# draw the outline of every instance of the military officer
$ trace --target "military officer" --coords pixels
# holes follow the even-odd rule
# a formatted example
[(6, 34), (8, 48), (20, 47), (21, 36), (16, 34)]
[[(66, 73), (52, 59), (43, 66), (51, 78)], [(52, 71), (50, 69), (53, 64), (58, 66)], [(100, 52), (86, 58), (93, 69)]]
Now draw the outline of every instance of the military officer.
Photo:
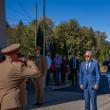
[(38, 45), (35, 50), (36, 53), (35, 58), (35, 63), (38, 67), (38, 68), (40, 71), (42, 75), (41, 76), (38, 80), (38, 78), (34, 78), (33, 81), (35, 86), (36, 92), (36, 97), (37, 103), (33, 104), (36, 105), (42, 105), (44, 102), (44, 85), (47, 71), (47, 65), (46, 58), (44, 56), (40, 55), (40, 51), (41, 49)]
[(2, 63), (0, 63), (0, 110), (22, 110), (23, 108), (21, 100), (20, 101), (21, 92), (24, 88), (22, 87), (24, 86), (22, 86), (27, 77), (31, 77), (32, 76), (36, 78), (36, 79), (40, 77), (41, 75), (41, 73), (35, 64), (35, 63), (30, 60), (27, 60), (27, 65), (26, 67), (23, 63), (19, 62), (19, 59), (17, 55), (19, 51), (20, 47), (20, 44), (13, 44), (9, 46), (2, 50), (2, 53), (6, 55), (6, 60), (2, 61)]

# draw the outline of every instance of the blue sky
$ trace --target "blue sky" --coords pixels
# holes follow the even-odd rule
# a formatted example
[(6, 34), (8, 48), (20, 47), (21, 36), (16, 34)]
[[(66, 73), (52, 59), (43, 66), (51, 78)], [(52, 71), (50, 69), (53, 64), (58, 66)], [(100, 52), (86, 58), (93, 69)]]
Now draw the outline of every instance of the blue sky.
[[(91, 27), (95, 30), (98, 30), (102, 32), (106, 32), (106, 35), (109, 37), (106, 39), (110, 41), (110, 12), (109, 14), (110, 8), (110, 0), (46, 0), (46, 15), (54, 21), (55, 25), (57, 25), (62, 22), (65, 21), (67, 21), (74, 18), (75, 19), (76, 19), (81, 26), (84, 26)], [(42, 13), (43, 7), (42, 8), (43, 0), (6, 0), (6, 17), (8, 22), (13, 25), (18, 23), (20, 19), (21, 21), (22, 19), (25, 24), (26, 24), (30, 22), (31, 20), (35, 18), (35, 4), (37, 1), (38, 5), (38, 18), (42, 17)]]

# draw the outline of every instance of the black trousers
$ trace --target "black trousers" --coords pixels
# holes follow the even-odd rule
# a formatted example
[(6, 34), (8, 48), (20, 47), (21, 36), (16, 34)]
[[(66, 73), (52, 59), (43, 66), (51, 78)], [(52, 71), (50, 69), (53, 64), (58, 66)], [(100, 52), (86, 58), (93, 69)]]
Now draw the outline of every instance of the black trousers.
[(78, 77), (77, 78), (78, 74), (77, 76), (78, 72), (77, 74), (77, 69), (73, 69), (72, 71), (71, 69), (71, 75), (72, 85), (77, 85), (77, 81)]
[(46, 81), (46, 85), (48, 86), (49, 85), (50, 77), (50, 69), (47, 70)]
[(64, 83), (66, 78), (66, 72), (62, 71), (61, 74), (61, 82)]

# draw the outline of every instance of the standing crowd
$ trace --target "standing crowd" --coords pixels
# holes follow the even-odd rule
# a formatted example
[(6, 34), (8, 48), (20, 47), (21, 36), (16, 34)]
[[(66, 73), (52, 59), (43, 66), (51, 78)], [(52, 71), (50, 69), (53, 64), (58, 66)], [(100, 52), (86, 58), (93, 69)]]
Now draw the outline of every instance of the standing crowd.
[[(50, 77), (53, 76), (54, 82), (55, 85), (58, 86), (64, 84), (66, 84), (66, 80), (71, 80), (71, 82), (73, 86), (78, 85), (78, 77), (79, 65), (79, 61), (75, 54), (73, 54), (69, 62), (69, 60), (68, 60), (66, 55), (62, 56), (59, 54), (57, 52), (55, 56), (52, 60), (51, 55), (49, 51), (46, 57), (47, 58), (48, 70), (46, 80), (46, 85), (48, 86), (50, 81)], [(50, 67), (50, 63), (51, 61), (51, 65)]]

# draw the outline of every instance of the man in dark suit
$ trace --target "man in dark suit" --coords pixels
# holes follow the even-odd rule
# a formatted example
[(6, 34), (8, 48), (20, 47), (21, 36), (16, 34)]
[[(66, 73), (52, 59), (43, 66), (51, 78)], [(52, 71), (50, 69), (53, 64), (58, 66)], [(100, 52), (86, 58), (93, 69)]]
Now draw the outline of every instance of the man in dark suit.
[(79, 82), (81, 90), (84, 90), (85, 108), (85, 110), (90, 110), (90, 98), (91, 100), (92, 106), (92, 110), (97, 110), (97, 100), (96, 93), (99, 87), (100, 76), (100, 72), (98, 62), (92, 60), (92, 52), (90, 51), (86, 51), (85, 55), (85, 59), (86, 61), (81, 63), (80, 67)]
[(70, 60), (70, 65), (71, 75), (72, 85), (77, 85), (77, 78), (79, 66), (79, 61), (74, 53), (72, 57)]

